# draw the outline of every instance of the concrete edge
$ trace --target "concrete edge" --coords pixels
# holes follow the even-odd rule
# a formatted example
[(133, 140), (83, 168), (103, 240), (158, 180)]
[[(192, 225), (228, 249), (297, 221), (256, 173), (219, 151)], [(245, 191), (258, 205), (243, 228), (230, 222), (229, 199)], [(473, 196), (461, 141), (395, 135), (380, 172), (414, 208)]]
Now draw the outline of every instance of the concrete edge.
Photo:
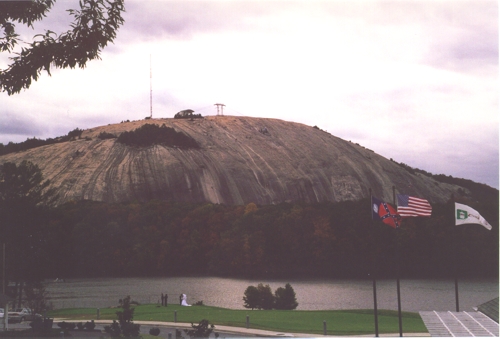
[[(321, 334), (301, 333), (289, 333), (265, 330), (230, 326), (220, 325), (216, 325), (215, 330), (230, 334), (249, 335), (261, 337), (273, 337), (296, 338), (341, 337), (375, 337), (375, 334), (359, 335), (329, 335), (325, 336)], [(181, 329), (187, 329), (191, 328), (191, 323), (171, 322), (149, 321), (133, 321), (134, 323), (142, 325), (170, 327)], [(403, 333), (403, 337), (430, 337), (429, 332), (423, 332), (421, 333)], [(61, 321), (78, 322), (85, 322), (91, 320), (77, 320), (61, 318), (54, 318), (54, 324)], [(399, 333), (388, 333), (386, 334), (379, 334), (380, 337), (399, 337)], [(93, 320), (97, 324), (111, 324), (112, 320)]]

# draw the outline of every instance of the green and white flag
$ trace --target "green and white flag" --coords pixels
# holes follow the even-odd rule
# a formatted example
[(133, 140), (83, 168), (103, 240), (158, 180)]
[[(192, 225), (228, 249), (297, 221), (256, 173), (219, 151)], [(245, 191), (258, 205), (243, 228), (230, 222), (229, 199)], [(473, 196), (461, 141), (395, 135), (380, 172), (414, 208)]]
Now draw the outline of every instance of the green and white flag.
[(455, 203), (455, 215), (456, 217), (455, 221), (455, 225), (470, 224), (479, 224), (491, 231), (492, 227), (477, 211), (470, 207), (466, 205)]

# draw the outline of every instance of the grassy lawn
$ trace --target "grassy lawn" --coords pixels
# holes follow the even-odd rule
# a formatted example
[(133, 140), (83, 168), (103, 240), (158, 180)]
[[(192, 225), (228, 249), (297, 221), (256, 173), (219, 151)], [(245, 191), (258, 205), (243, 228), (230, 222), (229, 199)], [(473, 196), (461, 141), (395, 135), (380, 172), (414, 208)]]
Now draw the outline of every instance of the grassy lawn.
[[(174, 322), (174, 312), (177, 311), (177, 322), (188, 323), (192, 322), (196, 324), (204, 318), (216, 325), (223, 325), (241, 327), (246, 327), (246, 317), (249, 316), (250, 328), (270, 330), (281, 332), (323, 334), (323, 321), (327, 322), (327, 335), (358, 335), (375, 333), (373, 310), (343, 310), (321, 311), (305, 311), (295, 310), (291, 311), (269, 310), (236, 310), (207, 306), (182, 307), (178, 305), (170, 305), (166, 307), (161, 307), (155, 304), (148, 305), (140, 305), (135, 307), (134, 316), (134, 321), (155, 321)], [(52, 311), (47, 316), (59, 318), (66, 318), (75, 321), (85, 319), (96, 319), (96, 308), (82, 308), (80, 309), (64, 309)], [(379, 310), (378, 320), (379, 324), (379, 333), (399, 333), (398, 316), (396, 311)], [(418, 313), (403, 312), (403, 333), (410, 333), (427, 332), (426, 328)], [(116, 314), (121, 308), (105, 308), (100, 310), (100, 319), (117, 319)]]

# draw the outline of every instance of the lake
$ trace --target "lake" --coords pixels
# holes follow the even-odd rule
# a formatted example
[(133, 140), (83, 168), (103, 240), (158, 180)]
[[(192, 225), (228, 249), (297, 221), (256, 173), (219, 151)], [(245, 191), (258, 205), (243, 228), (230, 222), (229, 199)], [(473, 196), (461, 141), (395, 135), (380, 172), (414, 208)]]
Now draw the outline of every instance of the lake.
[[(244, 309), (242, 299), (245, 290), (250, 284), (255, 286), (259, 283), (269, 284), (273, 292), (278, 288), (290, 283), (295, 291), (300, 310), (357, 309), (373, 309), (373, 289), (371, 280), (327, 279), (306, 280), (302, 279), (278, 280), (253, 280), (211, 277), (171, 277), (169, 278), (112, 278), (90, 279), (69, 279), (64, 282), (47, 282), (46, 289), (49, 301), (56, 308), (89, 307), (102, 308), (118, 305), (118, 300), (130, 295), (132, 300), (141, 303), (160, 303), (162, 293), (169, 295), (168, 304), (179, 304), (179, 294), (186, 293), (189, 305), (201, 300), (205, 305), (236, 309)], [(402, 310), (415, 312), (422, 311), (455, 311), (455, 286), (453, 280), (425, 279), (420, 280), (412, 279), (400, 281)], [(459, 280), (459, 298), (461, 311), (472, 311), (474, 307), (499, 296), (499, 279)], [(379, 309), (397, 310), (397, 299), (396, 280), (383, 279), (377, 281), (377, 300)]]

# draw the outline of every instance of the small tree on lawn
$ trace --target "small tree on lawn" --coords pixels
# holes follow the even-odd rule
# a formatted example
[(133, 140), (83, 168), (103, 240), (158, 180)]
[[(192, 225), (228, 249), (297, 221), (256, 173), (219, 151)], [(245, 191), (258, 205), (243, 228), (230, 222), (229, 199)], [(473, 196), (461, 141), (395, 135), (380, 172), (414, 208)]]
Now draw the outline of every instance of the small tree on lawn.
[(269, 285), (264, 285), (260, 282), (257, 287), (259, 294), (259, 308), (261, 308), (265, 310), (269, 310), (273, 309), (274, 306), (275, 298), (273, 294)]
[(123, 311), (117, 311), (116, 314), (118, 317), (118, 324), (115, 320), (111, 326), (105, 326), (105, 331), (113, 337), (117, 337), (121, 334), (126, 337), (135, 337), (139, 336), (140, 330), (140, 325), (132, 323), (133, 318), (134, 308), (131, 308), (130, 303), (130, 296), (128, 296), (122, 300), (121, 304)]
[(259, 290), (254, 286), (248, 286), (244, 293), (243, 302), (244, 300), (244, 307), (247, 308), (251, 308), (252, 310), (255, 308), (259, 308), (260, 303), (260, 299)]
[(275, 308), (279, 310), (291, 310), (295, 309), (298, 305), (295, 292), (291, 285), (287, 283), (284, 288), (280, 286), (275, 292)]
[(25, 285), (24, 289), (25, 293), (25, 302), (26, 306), (30, 309), (33, 314), (40, 314), (48, 309), (48, 304), (47, 304), (45, 287), (41, 282), (37, 281), (38, 282), (29, 282)]

